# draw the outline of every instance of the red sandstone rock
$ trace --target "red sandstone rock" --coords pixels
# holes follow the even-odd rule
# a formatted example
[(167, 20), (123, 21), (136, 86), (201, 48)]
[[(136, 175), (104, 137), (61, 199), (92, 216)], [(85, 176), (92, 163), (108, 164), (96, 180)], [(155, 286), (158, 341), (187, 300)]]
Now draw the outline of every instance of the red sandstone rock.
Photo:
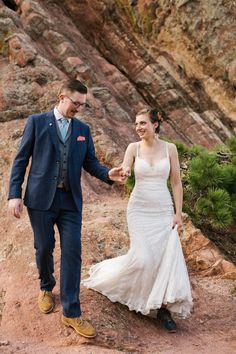
[(27, 40), (22, 35), (18, 34), (19, 35), (15, 35), (9, 39), (9, 61), (20, 66), (20, 67), (24, 67), (29, 64), (33, 62), (35, 58), (37, 53), (35, 49), (27, 43)]
[(232, 60), (234, 61), (230, 62), (227, 68), (228, 73), (228, 77), (230, 82), (235, 89), (236, 85), (236, 60)]

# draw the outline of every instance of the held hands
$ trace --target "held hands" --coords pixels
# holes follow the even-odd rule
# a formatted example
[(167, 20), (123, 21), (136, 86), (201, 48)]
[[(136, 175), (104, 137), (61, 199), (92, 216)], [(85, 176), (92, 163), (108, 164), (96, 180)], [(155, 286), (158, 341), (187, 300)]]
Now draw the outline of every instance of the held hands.
[(17, 218), (20, 218), (20, 216), (23, 210), (23, 203), (22, 199), (18, 198), (13, 198), (15, 199), (10, 199), (8, 203), (8, 211), (9, 213)]
[(130, 169), (125, 168), (122, 166), (118, 166), (120, 167), (115, 167), (111, 169), (108, 173), (109, 178), (113, 181), (121, 184), (125, 184), (125, 183), (127, 179), (130, 175)]

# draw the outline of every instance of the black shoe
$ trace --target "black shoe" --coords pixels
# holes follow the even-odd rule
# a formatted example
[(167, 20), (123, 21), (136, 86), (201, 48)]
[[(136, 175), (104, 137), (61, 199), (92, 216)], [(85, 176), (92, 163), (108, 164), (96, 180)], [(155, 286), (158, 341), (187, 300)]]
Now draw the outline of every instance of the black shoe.
[(166, 330), (168, 330), (168, 332), (172, 333), (176, 332), (177, 326), (175, 322), (172, 318), (170, 312), (165, 308), (160, 308), (158, 311), (157, 315), (157, 319)]

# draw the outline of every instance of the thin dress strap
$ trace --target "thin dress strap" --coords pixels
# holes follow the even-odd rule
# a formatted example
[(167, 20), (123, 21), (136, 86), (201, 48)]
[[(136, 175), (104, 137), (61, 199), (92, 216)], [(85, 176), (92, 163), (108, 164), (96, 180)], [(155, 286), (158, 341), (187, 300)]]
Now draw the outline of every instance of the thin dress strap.
[(168, 142), (166, 142), (166, 156), (169, 160), (169, 155)]
[(136, 157), (139, 157), (139, 152), (140, 144), (141, 143), (137, 142), (136, 155)]

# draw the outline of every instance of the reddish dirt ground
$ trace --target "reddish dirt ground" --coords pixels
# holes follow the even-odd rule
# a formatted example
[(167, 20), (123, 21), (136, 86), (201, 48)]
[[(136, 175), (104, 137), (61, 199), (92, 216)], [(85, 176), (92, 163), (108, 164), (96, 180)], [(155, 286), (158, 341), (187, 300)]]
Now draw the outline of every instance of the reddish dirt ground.
[[(201, 353), (230, 354), (236, 351), (235, 307), (236, 303), (236, 286), (235, 281), (213, 277), (201, 277), (197, 274), (190, 274), (194, 301), (194, 307), (192, 315), (186, 320), (176, 320), (178, 327), (177, 333), (173, 334), (166, 333), (153, 318), (145, 317), (134, 312), (130, 312), (126, 307), (117, 303), (112, 303), (102, 295), (82, 287), (81, 294), (81, 299), (84, 316), (91, 320), (98, 332), (98, 336), (92, 340), (83, 339), (71, 329), (64, 327), (60, 322), (61, 308), (59, 298), (59, 273), (60, 251), (58, 234), (55, 252), (55, 274), (58, 281), (54, 291), (56, 302), (56, 306), (52, 314), (45, 315), (40, 313), (37, 307), (38, 283), (30, 225), (25, 210), (20, 220), (14, 220), (10, 217), (2, 216), (1, 229), (0, 266), (1, 270), (0, 301), (1, 321), (0, 344), (0, 353), (41, 353), (45, 351), (50, 354), (71, 353), (147, 353), (169, 353), (197, 354)], [(114, 190), (113, 197), (96, 197), (88, 192), (84, 207), (83, 240), (83, 278), (87, 274), (90, 264), (104, 259), (125, 253), (128, 248), (128, 237), (125, 218), (125, 211), (127, 200), (117, 196)]]

